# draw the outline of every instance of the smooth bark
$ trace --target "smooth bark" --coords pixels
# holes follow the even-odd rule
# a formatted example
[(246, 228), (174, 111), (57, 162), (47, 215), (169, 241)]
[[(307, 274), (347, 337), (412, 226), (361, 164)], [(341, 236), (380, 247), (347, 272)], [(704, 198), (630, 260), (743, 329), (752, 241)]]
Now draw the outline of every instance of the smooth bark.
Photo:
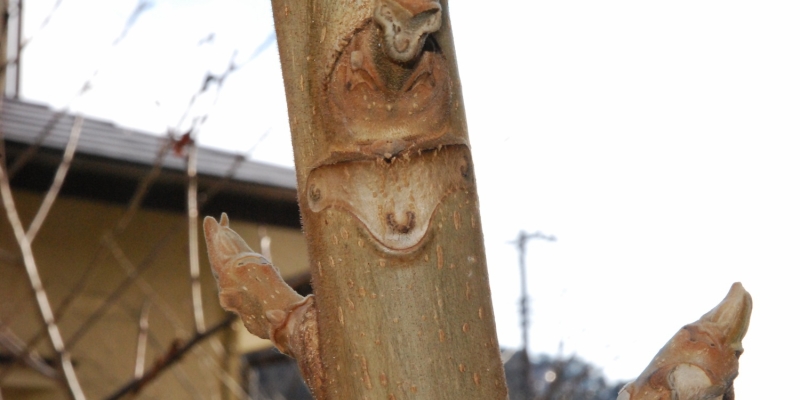
[[(308, 355), (296, 354), (317, 399), (502, 399), (508, 397), (496, 336), (473, 170), (446, 2), (409, 0), (323, 1), (273, 0), (273, 9), (288, 103), (298, 181), (298, 195), (312, 266), (312, 280), (316, 297), (300, 301), (289, 294), (267, 306), (246, 297), (225, 297), (230, 309), (239, 309), (248, 324), (246, 306), (265, 316), (263, 326), (252, 329), (266, 336), (277, 335), (279, 344), (293, 354), (292, 336), (308, 334), (310, 325), (319, 329), (317, 360), (304, 360)], [(224, 224), (206, 221), (208, 248), (217, 248), (217, 271), (244, 271), (228, 284), (247, 286), (271, 274), (271, 265), (236, 246), (226, 252), (224, 242), (234, 243)]]

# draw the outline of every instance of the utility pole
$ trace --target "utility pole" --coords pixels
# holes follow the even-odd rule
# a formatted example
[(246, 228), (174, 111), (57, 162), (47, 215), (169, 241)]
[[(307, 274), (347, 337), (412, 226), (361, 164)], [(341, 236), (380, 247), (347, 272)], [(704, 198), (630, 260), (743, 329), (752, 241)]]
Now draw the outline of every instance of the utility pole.
[(15, 69), (14, 79), (15, 79), (13, 91), (13, 98), (18, 99), (20, 92), (21, 60), (22, 43), (23, 41), (22, 37), (23, 29), (22, 31), (23, 17), (23, 0), (17, 0), (16, 17), (16, 29), (15, 56), (14, 71)]
[(516, 244), (519, 252), (519, 261), (521, 280), (521, 291), (520, 308), (523, 346), (522, 352), (523, 362), (523, 368), (522, 370), (524, 379), (523, 394), (525, 400), (533, 399), (533, 386), (531, 376), (529, 353), (529, 341), (528, 332), (529, 328), (528, 313), (528, 301), (526, 265), (525, 262), (527, 244), (529, 240), (539, 239), (553, 242), (556, 241), (556, 237), (551, 235), (545, 235), (538, 231), (530, 234), (521, 230), (516, 240), (509, 243)]
[(7, 56), (8, 34), (7, 36), (9, 15), (8, 8), (8, 0), (0, 0), (0, 97), (5, 96), (5, 88), (7, 60)]
[(20, 74), (20, 53), (22, 49), (22, 0), (17, 0), (13, 2), (9, 0), (0, 0), (0, 15), (2, 19), (0, 22), (0, 94), (13, 98), (19, 98)]

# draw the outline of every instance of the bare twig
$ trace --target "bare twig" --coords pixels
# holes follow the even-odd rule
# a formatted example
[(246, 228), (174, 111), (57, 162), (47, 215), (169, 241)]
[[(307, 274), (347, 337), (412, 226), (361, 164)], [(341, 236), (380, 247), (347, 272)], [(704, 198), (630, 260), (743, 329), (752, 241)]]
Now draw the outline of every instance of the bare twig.
[(140, 16), (146, 11), (155, 5), (147, 0), (139, 0), (135, 9), (132, 11), (127, 20), (120, 35), (114, 40), (112, 46), (118, 45), (127, 35), (130, 30), (135, 24)]
[(93, 327), (112, 305), (116, 303), (125, 291), (137, 278), (142, 273), (148, 268), (154, 264), (157, 257), (168, 244), (170, 239), (180, 230), (180, 224), (174, 224), (158, 241), (145, 258), (137, 267), (135, 273), (128, 276), (116, 287), (115, 287), (104, 301), (77, 329), (73, 335), (69, 338), (65, 345), (67, 349), (71, 348)]
[[(44, 376), (53, 379), (60, 379), (60, 374), (54, 369), (35, 351), (28, 351), (26, 355), (21, 357), (22, 361), (29, 367)], [(26, 352), (25, 343), (11, 331), (9, 327), (0, 322), (0, 346), (5, 347), (13, 356), (19, 356)]]
[[(215, 360), (210, 355), (206, 353), (203, 358), (204, 363), (213, 371), (218, 379), (240, 399), (244, 399), (253, 400), (236, 379), (235, 379), (220, 366), (218, 365), (214, 365)], [(212, 342), (217, 338), (213, 338), (209, 341)]]
[[(174, 224), (167, 232), (157, 243), (142, 263), (137, 268), (134, 274), (127, 277), (109, 296), (97, 310), (81, 325), (73, 336), (69, 340), (66, 347), (69, 348), (93, 325), (94, 325), (110, 306), (115, 303), (127, 287), (136, 280), (136, 277), (154, 262), (155, 257), (166, 247), (167, 240), (180, 230), (180, 224)], [(231, 166), (225, 178), (218, 182), (207, 191), (206, 195), (202, 200), (198, 200), (198, 209), (202, 209), (203, 205), (219, 192), (235, 173), (244, 158), (237, 158)]]
[[(126, 210), (122, 217), (118, 220), (113, 230), (110, 234), (115, 236), (123, 233), (132, 219), (141, 207), (141, 204), (149, 188), (161, 172), (164, 160), (170, 148), (171, 141), (166, 139), (161, 147), (152, 167), (145, 178), (140, 181), (134, 195), (130, 201)], [(91, 275), (95, 267), (103, 262), (108, 254), (108, 250), (102, 243), (95, 252), (93, 258), (84, 270), (79, 278), (77, 283), (71, 288), (68, 294), (59, 305), (55, 312), (56, 320), (60, 319), (72, 303), (83, 290), (88, 283)]]
[(26, 234), (27, 239), (32, 243), (46, 218), (60, 191), (74, 156), (82, 129), (83, 119), (81, 115), (75, 116), (73, 125), (68, 142), (63, 155), (62, 160), (54, 177), (53, 182), (44, 199), (38, 211), (30, 225)]
[(196, 345), (223, 329), (229, 327), (237, 318), (235, 314), (228, 314), (225, 319), (216, 325), (204, 332), (195, 334), (187, 343), (181, 345), (180, 341), (173, 342), (173, 346), (160, 358), (155, 363), (140, 379), (133, 379), (107, 398), (107, 400), (119, 399), (130, 392), (136, 393), (156, 378), (165, 370), (178, 361), (189, 351)]
[(258, 231), (260, 246), (261, 254), (270, 262), (272, 262), (271, 249), (271, 239), (267, 231), (267, 227), (263, 225), (258, 226)]
[(147, 339), (149, 332), (149, 313), (151, 304), (148, 300), (143, 304), (140, 316), (137, 349), (134, 372), (134, 378), (139, 379), (143, 376), (144, 372), (147, 343)]
[[(152, 167), (145, 178), (141, 180), (124, 214), (117, 222), (110, 235), (118, 235), (123, 233), (134, 216), (140, 208), (145, 195), (152, 184), (161, 172), (164, 160), (172, 142), (166, 138), (155, 159)], [(65, 297), (57, 307), (54, 314), (55, 322), (59, 321), (71, 304), (80, 294), (89, 282), (96, 266), (101, 264), (108, 255), (108, 249), (102, 243), (95, 251), (92, 259), (83, 271), (75, 284), (70, 289)], [(38, 146), (51, 131), (57, 120), (56, 115), (48, 122), (49, 128), (44, 129), (36, 145), (30, 146), (23, 155), (15, 161), (14, 166), (23, 166), (19, 162), (22, 157), (27, 154), (31, 157), (35, 154)], [(42, 329), (29, 340), (25, 350), (33, 348), (46, 333), (46, 329)], [(11, 369), (0, 372), (0, 382), (4, 381)], [(62, 117), (64, 113), (59, 113), (58, 118)], [(0, 140), (3, 134), (0, 130)]]
[(26, 236), (24, 228), (20, 219), (13, 199), (8, 177), (5, 171), (5, 166), (0, 163), (0, 192), (8, 219), (11, 225), (20, 248), (28, 277), (35, 294), (36, 301), (43, 320), (46, 324), (51, 343), (58, 354), (61, 362), (61, 368), (65, 378), (72, 397), (77, 400), (81, 400), (85, 398), (72, 365), (69, 353), (66, 349), (59, 329), (55, 321), (52, 309), (37, 268), (30, 242)]
[(194, 312), (195, 328), (197, 332), (203, 332), (205, 329), (205, 324), (202, 300), (200, 276), (198, 225), (197, 176), (197, 146), (195, 142), (191, 141), (189, 147), (189, 151), (187, 157), (187, 173), (189, 181), (188, 184), (187, 197), (189, 256), (193, 308)]
[(37, 34), (43, 30), (49, 23), (56, 12), (60, 6), (63, 0), (56, 0), (55, 4), (52, 7), (48, 14), (44, 19), (40, 25), (35, 33), (29, 38), (22, 41), (21, 48), (22, 49), (30, 43), (34, 39)]
[[(93, 80), (99, 73), (101, 67), (97, 67), (92, 73), (84, 82), (79, 90), (68, 103), (64, 109), (54, 114), (42, 130), (36, 142), (32, 144), (16, 159), (14, 164), (10, 166), (7, 172), (9, 179), (13, 178), (18, 171), (34, 156), (46, 138), (51, 134), (56, 123), (65, 115), (67, 111), (75, 101), (91, 89)], [(135, 24), (141, 14), (151, 8), (152, 4), (146, 1), (140, 0), (136, 7), (129, 16), (120, 34), (112, 43), (112, 48), (117, 46), (124, 39)], [(58, 0), (49, 14), (46, 18), (39, 30), (45, 27), (60, 4), (62, 0)], [(7, 65), (18, 62), (19, 53), (12, 59), (6, 60), (0, 67), (0, 69), (4, 69)], [(23, 51), (24, 47), (34, 38), (32, 37), (27, 40), (22, 42), (19, 51)]]
[(57, 0), (46, 17), (45, 18), (36, 31), (36, 32), (27, 39), (22, 40), (20, 37), (20, 42), (17, 53), (15, 56), (10, 59), (4, 60), (3, 61), (2, 65), (0, 65), (0, 71), (10, 65), (16, 64), (20, 56), (20, 54), (25, 48), (49, 23), (55, 13), (61, 4), (63, 0)]
[(13, 164), (9, 166), (7, 172), (9, 180), (13, 178), (16, 174), (20, 170), (35, 156), (38, 150), (53, 131), (56, 125), (66, 114), (66, 109), (53, 114), (41, 130), (38, 135), (35, 142), (29, 145), (15, 160)]
[[(166, 139), (162, 145), (154, 161), (153, 166), (145, 177), (139, 183), (133, 197), (132, 197), (124, 214), (117, 222), (111, 234), (114, 235), (119, 235), (124, 232), (130, 222), (141, 207), (141, 204), (149, 188), (161, 172), (164, 160), (170, 148), (171, 141)], [(107, 250), (103, 245), (96, 250), (91, 262), (84, 270), (76, 285), (74, 285), (56, 310), (56, 318), (59, 319), (74, 300), (83, 290), (88, 282), (94, 268), (102, 262), (108, 254)]]
[[(178, 335), (186, 335), (189, 333), (182, 325), (180, 319), (168, 304), (146, 280), (140, 279), (136, 279), (136, 285), (143, 293), (167, 318)], [(113, 237), (108, 233), (103, 239), (114, 257), (119, 265), (127, 275), (132, 277), (138, 275), (136, 268)]]
[[(187, 334), (178, 316), (173, 312), (169, 306), (147, 282), (141, 279), (137, 279), (136, 282), (139, 288), (151, 302), (155, 304), (158, 308), (167, 318), (179, 336)], [(118, 263), (127, 274), (135, 274), (135, 268), (119, 246), (109, 235), (104, 238), (111, 251)], [(219, 365), (215, 365), (214, 372), (223, 384), (228, 387), (239, 398), (250, 398), (237, 382), (230, 375), (225, 372), (223, 367)], [(215, 350), (216, 355), (223, 355), (224, 349), (216, 336), (208, 340), (209, 345)], [(216, 360), (202, 347), (199, 347), (203, 352), (206, 364), (212, 363)], [(178, 376), (182, 384), (185, 379), (185, 374)], [(193, 389), (193, 386), (186, 389)], [(181, 371), (179, 367), (177, 371)], [(216, 370), (222, 371), (221, 373)]]
[(118, 235), (125, 231), (128, 225), (140, 208), (141, 204), (151, 185), (160, 174), (166, 156), (171, 148), (172, 142), (169, 138), (166, 138), (153, 162), (153, 166), (145, 177), (140, 181), (134, 194), (129, 202), (125, 213), (118, 221), (114, 229), (113, 234)]

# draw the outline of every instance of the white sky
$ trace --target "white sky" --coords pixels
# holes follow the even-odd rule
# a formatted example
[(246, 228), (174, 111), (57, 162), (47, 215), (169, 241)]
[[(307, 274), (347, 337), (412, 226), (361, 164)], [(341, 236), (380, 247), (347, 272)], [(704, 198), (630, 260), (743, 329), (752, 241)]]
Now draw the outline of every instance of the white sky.
[[(635, 378), (672, 334), (716, 305), (736, 280), (752, 293), (755, 306), (736, 385), (739, 399), (781, 398), (795, 377), (798, 298), (794, 275), (800, 264), (800, 3), (794, 1), (568, 1), (453, 2), (451, 12), (475, 162), (500, 346), (519, 347), (517, 254), (510, 242), (521, 229), (558, 235), (558, 243), (530, 241), (528, 263), (533, 312), (531, 337), (534, 352), (557, 353), (561, 341), (566, 356), (574, 353), (603, 368), (610, 379)], [(238, 61), (246, 60), (273, 30), (268, 2), (251, 0), (155, 0), (117, 47), (111, 47), (137, 1), (64, 0), (47, 28), (36, 30), (56, 0), (27, 1), (26, 37), (35, 36), (23, 54), (22, 98), (81, 111), (128, 126), (160, 132), (174, 126), (208, 70), (218, 73), (225, 69), (235, 49)], [(228, 79), (200, 134), (201, 144), (244, 153), (257, 144), (254, 159), (285, 165), (292, 165), (289, 133), (275, 44)], [(96, 69), (93, 89), (75, 101), (73, 96)], [(192, 114), (198, 114), (213, 101), (213, 90)], [(213, 31), (216, 35), (212, 44), (197, 45)]]

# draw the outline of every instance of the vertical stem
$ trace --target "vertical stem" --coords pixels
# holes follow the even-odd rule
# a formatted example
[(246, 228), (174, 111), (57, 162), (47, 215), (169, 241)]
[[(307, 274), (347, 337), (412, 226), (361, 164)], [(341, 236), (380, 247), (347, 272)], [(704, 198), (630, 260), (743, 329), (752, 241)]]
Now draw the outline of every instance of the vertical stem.
[(62, 369), (72, 398), (78, 400), (84, 400), (85, 396), (77, 379), (69, 353), (66, 349), (59, 329), (55, 321), (52, 309), (37, 268), (32, 250), (31, 244), (26, 235), (14, 202), (8, 178), (3, 163), (0, 163), (0, 192), (8, 219), (12, 227), (23, 257), (24, 263), (29, 280), (34, 291), (38, 307), (42, 317), (47, 327), (47, 331), (53, 348), (59, 355)]
[(151, 306), (150, 301), (146, 301), (143, 305), (140, 315), (136, 357), (135, 363), (134, 374), (134, 379), (141, 379), (144, 373), (147, 342), (149, 327), (149, 314)]
[(187, 164), (187, 172), (189, 179), (189, 184), (187, 197), (189, 240), (189, 259), (191, 279), (192, 296), (196, 331), (201, 333), (205, 331), (205, 325), (202, 300), (200, 277), (198, 233), (198, 212), (197, 189), (197, 145), (192, 141), (189, 145), (189, 150)]
[(258, 227), (258, 231), (260, 246), (261, 253), (268, 261), (272, 262), (271, 249), (271, 239), (267, 231), (267, 227), (262, 225)]

